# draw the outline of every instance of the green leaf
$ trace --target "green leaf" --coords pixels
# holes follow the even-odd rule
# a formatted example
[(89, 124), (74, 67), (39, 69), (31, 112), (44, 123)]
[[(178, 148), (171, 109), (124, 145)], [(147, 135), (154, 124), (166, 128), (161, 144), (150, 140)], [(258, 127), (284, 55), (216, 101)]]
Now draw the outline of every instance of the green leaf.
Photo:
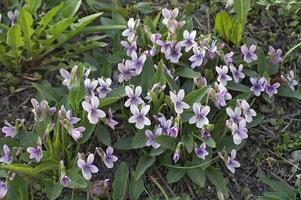
[(150, 77), (150, 75), (155, 73), (155, 70), (153, 66), (154, 64), (152, 58), (147, 58), (144, 64), (141, 75), (141, 84), (143, 91), (146, 95), (147, 89), (151, 89), (152, 87), (153, 80)]
[(136, 181), (144, 174), (147, 169), (153, 165), (155, 161), (155, 157), (144, 156), (140, 158), (137, 165), (135, 170), (134, 177), (135, 181)]
[(55, 183), (49, 182), (47, 182), (45, 186), (45, 190), (44, 191), (46, 194), (49, 200), (53, 200), (57, 199), (60, 195), (63, 189), (63, 187), (60, 183), (60, 182)]
[(21, 30), (19, 25), (17, 24), (15, 24), (11, 26), (8, 31), (7, 34), (6, 42), (11, 49), (9, 53), (10, 55), (15, 57), (16, 58), (20, 56), (21, 52), (18, 48), (23, 46), (25, 44), (21, 35)]
[(82, 189), (87, 187), (87, 183), (81, 174), (81, 173), (77, 167), (76, 168), (68, 169), (66, 172), (67, 176), (71, 179), (71, 181), (68, 187), (72, 188), (73, 189), (80, 189), (80, 188)]
[(95, 131), (96, 136), (101, 143), (107, 146), (111, 146), (111, 137), (110, 133), (107, 128), (103, 125), (102, 124), (98, 124)]
[(84, 86), (83, 80), (82, 78), (84, 73), (84, 69), (83, 65), (78, 65), (76, 73), (76, 77), (75, 81), (69, 91), (69, 104), (73, 109), (76, 113), (78, 110), (80, 105), (79, 102), (81, 102), (84, 98), (86, 95), (86, 90)]
[(160, 60), (159, 65), (158, 63), (157, 69), (154, 75), (153, 76), (153, 84), (157, 83), (161, 83), (159, 84), (164, 85), (166, 83), (166, 79), (164, 69), (164, 64), (163, 60)]
[(280, 96), (284, 97), (295, 98), (299, 100), (301, 100), (301, 93), (298, 91), (294, 91), (289, 88), (290, 87), (284, 86), (280, 86), (280, 89), (279, 87), (277, 95)]
[(281, 182), (273, 180), (274, 179), (265, 178), (261, 180), (263, 181), (262, 182), (270, 186), (273, 190), (277, 192), (281, 192), (284, 193), (288, 200), (289, 199), (296, 199), (296, 194), (294, 190), (295, 189), (293, 189), (287, 185)]
[(112, 146), (115, 148), (119, 150), (127, 150), (132, 149), (132, 143), (133, 137), (122, 137), (118, 139), (117, 139), (116, 143)]
[(177, 67), (175, 70), (175, 75), (178, 76), (186, 78), (191, 78), (191, 79), (200, 77), (200, 73), (196, 72), (192, 69), (187, 67)]
[(235, 83), (234, 81), (230, 81), (228, 82), (226, 87), (230, 90), (237, 91), (245, 93), (250, 93), (250, 88), (246, 86), (241, 83)]
[(110, 91), (107, 95), (107, 97), (103, 98), (100, 100), (100, 104), (99, 107), (102, 108), (106, 106), (110, 105), (118, 101), (123, 97), (126, 95), (125, 92), (125, 87), (118, 87), (120, 88), (116, 88)]
[(269, 66), (269, 62), (264, 53), (264, 52), (262, 48), (259, 48), (258, 51), (258, 73), (262, 75), (264, 75), (266, 72), (268, 75), (269, 71), (268, 70)]
[(136, 148), (140, 148), (145, 147), (147, 141), (147, 137), (145, 135), (143, 131), (138, 131), (133, 138), (132, 143), (132, 147), (136, 149)]
[(159, 143), (162, 146), (173, 151), (175, 150), (177, 141), (176, 138), (170, 137), (172, 136), (164, 135), (160, 135), (154, 138), (155, 142)]
[(43, 0), (26, 0), (27, 6), (26, 4), (26, 8), (32, 15), (36, 15), (37, 13), (37, 11), (41, 5), (42, 1)]
[(235, 21), (231, 29), (230, 41), (238, 47), (240, 46), (241, 41), (243, 33), (243, 27), (241, 23), (239, 22)]
[(265, 117), (264, 115), (258, 114), (256, 114), (258, 115), (254, 117), (252, 122), (248, 123), (247, 126), (248, 130), (250, 128), (256, 127), (256, 126), (261, 124), (263, 121)]
[(193, 151), (193, 147), (194, 141), (193, 136), (191, 134), (187, 134), (182, 137), (182, 141), (188, 153), (191, 153)]
[(193, 182), (202, 188), (203, 187), (205, 186), (206, 177), (204, 171), (201, 169), (196, 168), (194, 169), (190, 169), (186, 170), (187, 173), (191, 181)]
[(7, 194), (5, 198), (5, 199), (10, 200), (17, 200), (15, 199), (22, 200), (28, 200), (29, 195), (28, 192), (28, 182), (27, 182), (19, 175), (17, 173), (13, 181), (8, 181), (8, 187), (9, 189)]
[(152, 13), (152, 8), (149, 2), (138, 2), (140, 3), (136, 3), (133, 7), (138, 10), (143, 14), (148, 14)]
[(143, 177), (142, 177), (136, 181), (134, 178), (135, 177), (132, 177), (129, 184), (129, 195), (131, 200), (137, 200), (144, 190), (145, 188), (144, 184)]
[(61, 16), (64, 18), (69, 18), (73, 17), (78, 10), (82, 3), (82, 0), (67, 0), (63, 3), (65, 3), (64, 10), (63, 8)]
[(227, 12), (223, 11), (219, 13), (218, 13), (215, 18), (215, 31), (222, 35), (227, 41), (229, 41), (230, 33), (231, 28), (233, 23), (231, 18)]
[(57, 103), (60, 102), (61, 98), (62, 98), (63, 92), (61, 88), (52, 87), (48, 82), (45, 81), (39, 84), (37, 83), (32, 83), (33, 87), (35, 87), (38, 91), (40, 95), (48, 101), (52, 101)]
[(118, 169), (117, 169), (113, 183), (113, 187), (112, 185), (113, 190), (112, 194), (113, 200), (121, 200), (125, 199), (125, 196), (128, 182), (129, 172), (128, 166), (126, 162), (122, 162), (118, 167)]
[(248, 13), (251, 9), (250, 2), (250, 0), (234, 0), (234, 2), (233, 7), (236, 13), (236, 18), (238, 21), (239, 22), (244, 26), (247, 22), (247, 17)]
[(196, 103), (200, 103), (205, 95), (207, 94), (210, 88), (210, 86), (205, 86), (207, 87), (203, 87), (199, 89), (193, 91), (186, 95), (183, 100), (187, 103), (191, 105), (196, 102)]
[(8, 170), (22, 173), (29, 175), (30, 175), (34, 174), (32, 172), (33, 168), (27, 165), (19, 164), (10, 164), (6, 165), (0, 165), (0, 169)]
[(210, 166), (206, 169), (205, 173), (207, 177), (210, 181), (213, 184), (223, 193), (226, 198), (228, 198), (228, 189), (225, 181), (220, 171), (219, 171), (215, 168), (211, 166)]
[(18, 18), (18, 24), (20, 25), (21, 31), (22, 31), (26, 46), (26, 48), (29, 52), (29, 54), (32, 50), (32, 47), (33, 43), (31, 39), (32, 34), (33, 36), (34, 31), (32, 27), (33, 23), (33, 19), (31, 14), (24, 8), (23, 7), (20, 11)]
[(168, 183), (174, 183), (179, 181), (185, 174), (185, 170), (181, 169), (179, 169), (169, 168), (166, 177)]
[(87, 142), (91, 137), (91, 136), (94, 132), (95, 128), (95, 125), (90, 123), (88, 119), (86, 118), (85, 118), (81, 120), (80, 125), (80, 126), (85, 127), (85, 130), (82, 135), (83, 135), (78, 141), (78, 143), (83, 144)]
[(55, 160), (46, 160), (42, 162), (42, 163), (38, 165), (34, 168), (33, 167), (32, 173), (37, 174), (50, 170), (56, 170), (54, 171), (58, 170), (59, 166), (59, 163)]

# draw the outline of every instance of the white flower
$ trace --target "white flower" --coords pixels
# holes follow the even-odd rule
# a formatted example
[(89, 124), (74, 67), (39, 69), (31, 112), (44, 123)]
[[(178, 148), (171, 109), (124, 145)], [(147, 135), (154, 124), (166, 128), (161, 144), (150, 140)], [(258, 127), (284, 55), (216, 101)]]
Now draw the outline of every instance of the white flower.
[(209, 121), (207, 117), (206, 117), (210, 111), (210, 107), (208, 106), (203, 107), (198, 103), (194, 103), (193, 106), (193, 110), (195, 114), (191, 119), (190, 117), (189, 124), (195, 124), (196, 122), (196, 126), (199, 128), (203, 128), (204, 125), (208, 125), (209, 123)]

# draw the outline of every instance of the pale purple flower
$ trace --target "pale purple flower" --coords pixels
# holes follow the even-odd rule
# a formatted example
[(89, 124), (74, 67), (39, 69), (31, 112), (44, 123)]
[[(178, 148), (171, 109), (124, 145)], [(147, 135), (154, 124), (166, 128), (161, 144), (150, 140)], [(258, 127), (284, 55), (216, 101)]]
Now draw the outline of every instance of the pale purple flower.
[(168, 135), (175, 138), (177, 137), (179, 132), (179, 128), (174, 126), (175, 127), (170, 127), (172, 128), (168, 129)]
[(94, 96), (94, 91), (96, 88), (98, 84), (98, 81), (96, 80), (91, 81), (91, 80), (87, 78), (86, 80), (85, 78), (84, 84), (87, 94), (88, 97), (90, 97)]
[(268, 54), (272, 63), (276, 65), (277, 64), (279, 64), (282, 60), (282, 56), (281, 58), (282, 52), (282, 50), (280, 49), (275, 50), (272, 46), (269, 46)]
[(103, 98), (106, 97), (107, 93), (112, 90), (110, 87), (112, 83), (112, 80), (109, 78), (103, 79), (105, 78), (98, 78), (99, 87), (96, 89), (98, 93), (99, 98)]
[(218, 91), (215, 96), (216, 97), (215, 99), (215, 103), (216, 107), (220, 108), (221, 107), (226, 106), (226, 100), (228, 100), (232, 99), (232, 97), (230, 93), (228, 93), (228, 92), (224, 85), (220, 84), (217, 85)]
[(246, 127), (246, 120), (242, 119), (238, 124), (233, 122), (232, 127), (233, 140), (236, 145), (239, 145), (242, 141), (243, 140), (247, 138), (248, 138), (248, 129)]
[(132, 68), (135, 72), (136, 75), (139, 75), (142, 71), (143, 66), (146, 60), (146, 55), (141, 55), (139, 58), (136, 52), (133, 52), (131, 55), (132, 61), (131, 59), (132, 64)]
[(147, 57), (151, 57), (155, 56), (156, 52), (157, 52), (155, 47), (153, 47), (149, 50), (146, 50), (141, 54), (144, 55)]
[(131, 55), (134, 51), (135, 53), (137, 49), (137, 45), (136, 41), (131, 42), (133, 43), (129, 43), (126, 41), (121, 41), (121, 45), (127, 50), (127, 56), (131, 56)]
[(181, 44), (179, 43), (175, 43), (177, 44), (173, 44), (171, 47), (169, 52), (165, 56), (167, 60), (171, 60), (169, 61), (173, 63), (178, 63), (181, 56), (182, 56), (181, 49)]
[(253, 117), (256, 116), (256, 112), (254, 111), (246, 100), (242, 100), (241, 102), (241, 106), (243, 110), (243, 114), (245, 118), (245, 120), (249, 123), (253, 121)]
[(209, 119), (208, 121), (207, 115), (208, 115), (210, 111), (210, 107), (208, 106), (202, 106), (198, 103), (194, 103), (193, 106), (193, 110), (195, 115), (189, 119), (189, 124), (197, 124), (195, 125), (199, 128), (203, 128), (204, 125), (208, 125), (209, 123)]
[(251, 76), (250, 81), (252, 83), (252, 87), (250, 89), (257, 97), (260, 96), (261, 92), (263, 92), (265, 90), (264, 86), (267, 81), (264, 77), (263, 77), (259, 79), (253, 78)]
[(196, 31), (192, 31), (190, 34), (186, 29), (183, 33), (183, 35), (184, 41), (181, 42), (183, 47), (185, 47), (185, 51), (187, 52), (190, 51), (191, 48), (197, 46), (197, 45), (196, 41), (195, 43)]
[(243, 66), (244, 65), (240, 64), (238, 69), (232, 65), (229, 66), (231, 67), (229, 67), (232, 73), (233, 78), (235, 83), (241, 82), (239, 81), (245, 78), (245, 74), (243, 74), (242, 69), (243, 71)]
[(227, 81), (233, 80), (232, 79), (228, 74), (227, 76), (228, 71), (228, 67), (225, 65), (221, 67), (222, 68), (216, 66), (216, 68), (215, 68), (217, 73), (218, 73), (217, 81), (221, 83), (221, 84), (225, 86), (227, 85)]
[(167, 41), (165, 42), (161, 40), (158, 40), (157, 43), (160, 47), (161, 45), (161, 47), (160, 51), (166, 55), (168, 55), (171, 50), (172, 45), (170, 41)]
[(128, 98), (124, 105), (125, 105), (125, 107), (137, 106), (143, 103), (144, 103), (140, 96), (142, 92), (142, 88), (141, 86), (137, 86), (135, 89), (135, 92), (130, 86), (126, 86), (125, 89), (126, 94), (128, 97)]
[(233, 61), (232, 57), (234, 53), (232, 51), (230, 52), (225, 54), (224, 59), (225, 64), (228, 65), (233, 62)]
[(250, 62), (255, 61), (257, 60), (257, 55), (255, 54), (256, 48), (256, 46), (255, 45), (251, 45), (249, 49), (245, 44), (242, 46), (241, 47), (241, 52), (243, 53), (244, 57), (244, 61), (248, 63), (252, 63)]
[(87, 180), (90, 180), (92, 177), (92, 173), (96, 173), (98, 172), (98, 168), (94, 165), (93, 164), (94, 158), (94, 154), (89, 154), (87, 160), (87, 161), (82, 160), (84, 159), (79, 158), (77, 162), (78, 167), (82, 170), (83, 177)]
[(132, 69), (132, 62), (130, 60), (126, 60), (123, 64), (123, 62), (118, 64), (118, 69), (120, 72), (120, 74), (118, 76), (118, 80), (120, 83), (126, 81), (130, 80), (133, 75), (134, 77), (135, 73)]
[(76, 72), (78, 67), (76, 64), (72, 69), (70, 73), (68, 71), (64, 69), (60, 69), (60, 73), (63, 78), (64, 78), (63, 83), (63, 85), (67, 86), (70, 89), (74, 81), (76, 76)]
[(136, 128), (141, 129), (143, 129), (145, 125), (149, 126), (151, 123), (151, 122), (146, 116), (150, 109), (150, 106), (148, 105), (142, 107), (140, 111), (136, 105), (134, 105), (130, 107), (131, 113), (134, 115), (130, 117), (128, 121), (131, 123), (135, 123)]
[(211, 137), (211, 133), (210, 135), (209, 131), (205, 130), (203, 130), (201, 134), (202, 135), (202, 139), (203, 138), (206, 140), (210, 138)]
[(106, 150), (106, 154), (105, 152), (104, 155), (103, 160), (107, 168), (113, 168), (114, 166), (114, 162), (115, 162), (119, 159), (114, 155), (113, 154), (113, 149), (110, 145)]
[(32, 98), (31, 101), (33, 107), (32, 112), (34, 113), (35, 121), (39, 121), (40, 122), (44, 120), (45, 116), (47, 116), (49, 109), (48, 102), (45, 100), (44, 100), (39, 103), (36, 99)]
[(204, 143), (203, 142), (200, 146), (195, 148), (195, 152), (198, 158), (200, 158), (204, 160), (207, 155), (209, 154), (206, 150), (206, 144)]
[(71, 179), (66, 175), (64, 175), (60, 177), (60, 182), (63, 187), (68, 187), (71, 182)]
[(69, 132), (72, 138), (76, 141), (82, 137), (82, 133), (85, 131), (85, 127), (79, 127), (75, 128), (71, 127), (70, 132)]
[(158, 41), (161, 39), (161, 34), (157, 33), (153, 34), (150, 35), (150, 39), (155, 45), (157, 42)]
[(10, 164), (14, 161), (13, 160), (10, 148), (5, 144), (3, 146), (4, 157), (3, 155), (0, 159), (0, 162), (4, 164)]
[(3, 199), (6, 195), (8, 191), (8, 187), (6, 183), (2, 181), (0, 181), (0, 199)]
[(16, 136), (17, 132), (15, 127), (6, 120), (5, 121), (5, 125), (2, 129), (2, 131), (5, 135), (5, 137), (9, 137), (14, 138)]
[(10, 20), (12, 25), (16, 23), (17, 22), (18, 14), (19, 16), (19, 11), (17, 10), (13, 11), (9, 11), (8, 10), (7, 15)]
[(38, 147), (29, 147), (28, 146), (27, 151), (30, 155), (29, 156), (30, 159), (36, 159), (37, 162), (40, 162), (43, 156), (43, 154), (41, 146), (36, 146)]
[(196, 47), (193, 47), (194, 56), (193, 54), (189, 59), (189, 61), (191, 61), (192, 62), (191, 67), (193, 68), (201, 66), (203, 62), (205, 55), (205, 50), (199, 47), (195, 46)]
[(180, 152), (178, 152), (176, 151), (173, 156), (173, 159), (174, 163), (177, 163), (180, 158)]
[(209, 48), (207, 48), (208, 57), (211, 59), (215, 58), (217, 52), (216, 39), (214, 42), (213, 40)]
[(88, 112), (88, 119), (91, 124), (96, 124), (99, 120), (100, 118), (104, 118), (106, 115), (102, 110), (98, 109), (99, 103), (99, 99), (95, 96), (90, 99), (91, 103), (85, 102), (87, 101), (82, 102), (82, 106), (84, 110)]
[(295, 90), (295, 86), (299, 84), (298, 83), (296, 79), (295, 81), (295, 75), (293, 71), (291, 70), (287, 76), (288, 81), (288, 85), (294, 92)]
[(145, 134), (147, 138), (146, 146), (151, 146), (155, 149), (159, 148), (160, 146), (160, 144), (156, 143), (154, 140), (155, 137), (162, 134), (161, 133), (157, 128), (154, 134), (151, 130), (147, 130), (146, 129)]
[(281, 85), (277, 82), (278, 83), (275, 83), (272, 85), (268, 83), (266, 83), (264, 84), (265, 92), (269, 95), (267, 96), (271, 97), (275, 94), (277, 94), (278, 90), (277, 90), (280, 86)]
[(187, 103), (183, 102), (183, 99), (185, 95), (185, 91), (182, 89), (180, 89), (178, 93), (179, 94), (175, 94), (175, 93), (170, 91), (170, 96), (171, 100), (174, 105), (175, 110), (177, 114), (179, 114), (183, 113), (183, 109), (188, 109), (189, 107), (189, 105)]
[(227, 162), (226, 165), (229, 170), (234, 174), (235, 172), (235, 168), (239, 168), (240, 167), (240, 163), (239, 162), (235, 160), (236, 156), (236, 151), (234, 148), (231, 152), (231, 157), (228, 156)]
[(119, 123), (117, 121), (113, 119), (113, 115), (111, 111), (111, 108), (109, 108), (108, 113), (107, 124), (110, 128), (114, 130), (116, 125)]
[(241, 108), (239, 107), (235, 107), (234, 112), (233, 109), (231, 107), (227, 107), (229, 108), (226, 108), (226, 112), (230, 118), (231, 121), (235, 123), (239, 123), (242, 119), (241, 115), (242, 113)]
[(122, 32), (122, 36), (123, 36), (127, 37), (129, 41), (133, 41), (135, 37), (135, 30), (134, 30), (136, 25), (136, 21), (132, 18), (131, 17), (127, 23), (127, 29)]
[(170, 119), (166, 120), (165, 116), (164, 115), (160, 115), (162, 116), (158, 118), (159, 122), (160, 122), (160, 126), (157, 128), (159, 129), (161, 133), (166, 134), (170, 133), (169, 132), (169, 128), (170, 129), (172, 124), (172, 120)]
[(71, 110), (66, 111), (65, 107), (63, 106), (65, 105), (62, 105), (60, 111), (59, 109), (58, 114), (60, 121), (60, 122), (64, 127), (68, 129), (68, 128), (73, 127), (71, 126), (77, 123), (80, 121), (80, 118), (74, 117), (72, 115)]
[(162, 11), (162, 15), (164, 18), (162, 22), (162, 23), (166, 25), (169, 30), (173, 33), (174, 33), (176, 29), (177, 29), (179, 25), (177, 21), (176, 22), (176, 17), (177, 17), (179, 12), (178, 8), (172, 9), (174, 10), (169, 10), (165, 8)]

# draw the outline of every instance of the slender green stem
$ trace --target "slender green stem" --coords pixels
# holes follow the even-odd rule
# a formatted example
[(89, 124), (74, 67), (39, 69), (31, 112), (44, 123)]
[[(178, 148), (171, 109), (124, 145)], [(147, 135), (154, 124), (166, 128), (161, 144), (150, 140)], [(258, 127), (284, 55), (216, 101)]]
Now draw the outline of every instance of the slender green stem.
[(281, 66), (282, 69), (284, 62), (284, 61), (288, 56), (290, 54), (296, 49), (299, 47), (301, 47), (301, 42), (299, 43), (293, 47), (287, 52), (283, 58)]
[(89, 26), (84, 28), (80, 33), (97, 33), (106, 31), (121, 30), (125, 29), (127, 27), (124, 25), (102, 25), (98, 26)]
[(159, 189), (162, 193), (165, 199), (168, 200), (169, 200), (169, 198), (165, 191), (162, 187), (154, 177), (150, 176), (150, 177), (152, 181), (153, 183), (154, 181), (154, 183)]
[(202, 164), (191, 166), (184, 167), (171, 165), (167, 164), (163, 164), (163, 166), (164, 166), (177, 169), (192, 169), (199, 168), (212, 163), (213, 162), (215, 162), (219, 157), (220, 156), (216, 156), (216, 157), (209, 161)]

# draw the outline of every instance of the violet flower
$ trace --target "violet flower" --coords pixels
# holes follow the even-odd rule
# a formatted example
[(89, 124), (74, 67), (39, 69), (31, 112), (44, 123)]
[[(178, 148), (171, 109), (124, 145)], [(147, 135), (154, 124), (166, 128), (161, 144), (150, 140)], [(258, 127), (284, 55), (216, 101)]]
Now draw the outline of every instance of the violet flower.
[(208, 106), (203, 107), (198, 103), (194, 103), (193, 106), (193, 110), (195, 115), (189, 119), (189, 124), (197, 124), (195, 125), (199, 128), (203, 128), (204, 125), (208, 125), (209, 123), (209, 119), (208, 121), (207, 115), (208, 115), (210, 111), (210, 107)]
[(6, 120), (5, 121), (5, 125), (2, 129), (2, 131), (5, 135), (5, 137), (9, 137), (14, 138), (16, 135), (17, 134), (16, 127), (15, 127)]
[(171, 60), (169, 61), (173, 63), (178, 63), (181, 56), (182, 56), (181, 49), (181, 43), (175, 43), (177, 44), (173, 44), (171, 47), (169, 52), (165, 56), (167, 60)]
[(203, 130), (201, 134), (202, 135), (202, 139), (203, 138), (206, 140), (210, 138), (211, 137), (211, 133), (210, 135), (209, 131), (205, 130)]
[(175, 93), (170, 91), (170, 96), (171, 100), (174, 105), (175, 110), (177, 114), (179, 114), (183, 113), (183, 109), (188, 109), (189, 107), (189, 105), (183, 101), (183, 99), (185, 95), (185, 91), (182, 89), (180, 89), (178, 93), (179, 94), (175, 94)]
[(68, 187), (71, 182), (71, 179), (66, 175), (64, 175), (60, 177), (60, 182), (63, 187)]
[(206, 144), (204, 143), (203, 142), (200, 146), (195, 148), (195, 152), (197, 156), (197, 157), (202, 159), (205, 160), (205, 157), (209, 154), (206, 150)]
[(141, 129), (143, 129), (145, 125), (149, 126), (151, 123), (151, 122), (146, 116), (150, 109), (150, 106), (148, 105), (142, 107), (140, 111), (136, 105), (134, 105), (130, 107), (131, 113), (134, 115), (130, 117), (128, 121), (131, 123), (135, 123), (136, 128)]
[(227, 81), (233, 80), (232, 79), (228, 74), (227, 76), (228, 71), (228, 67), (225, 65), (222, 67), (221, 68), (216, 66), (216, 68), (215, 68), (218, 74), (217, 81), (221, 83), (221, 84), (225, 86), (227, 85)]
[(79, 158), (77, 162), (78, 167), (82, 170), (83, 177), (87, 180), (90, 180), (92, 177), (92, 173), (96, 173), (98, 172), (98, 168), (94, 165), (93, 164), (94, 158), (94, 154), (89, 154), (87, 160), (87, 161), (82, 160), (84, 159)]
[(185, 51), (187, 52), (190, 51), (191, 48), (197, 46), (197, 42), (195, 42), (196, 32), (195, 30), (190, 33), (186, 30), (183, 33), (183, 35), (184, 41), (181, 42), (183, 47), (185, 47)]
[(142, 55), (139, 57), (138, 57), (136, 52), (133, 52), (131, 55), (132, 61), (131, 59), (132, 64), (132, 68), (135, 72), (136, 75), (138, 75), (142, 72), (143, 66), (146, 60), (146, 55)]
[(180, 152), (178, 152), (176, 151), (173, 155), (173, 159), (174, 163), (177, 163), (180, 158)]
[(9, 11), (8, 10), (7, 15), (11, 22), (11, 25), (14, 25), (17, 21), (17, 19), (19, 15), (19, 11), (17, 10), (13, 11)]
[(140, 96), (142, 92), (142, 88), (141, 86), (137, 86), (135, 89), (135, 93), (134, 91), (130, 86), (126, 86), (125, 88), (126, 94), (128, 97), (128, 98), (124, 105), (125, 105), (125, 107), (137, 106), (143, 103), (144, 103)]
[(251, 76), (250, 80), (252, 84), (252, 87), (250, 89), (257, 97), (260, 96), (261, 92), (263, 92), (265, 90), (264, 86), (267, 81), (264, 77), (263, 77), (259, 79), (253, 78)]
[(34, 113), (35, 121), (36, 121), (40, 122), (44, 120), (45, 116), (47, 116), (49, 109), (48, 102), (45, 100), (44, 100), (39, 103), (36, 99), (32, 98), (31, 101), (33, 107), (32, 112)]
[(117, 121), (113, 119), (113, 115), (111, 111), (111, 108), (109, 108), (108, 113), (107, 124), (111, 129), (115, 130), (115, 126), (119, 123)]
[(40, 162), (43, 156), (43, 154), (41, 146), (36, 146), (38, 147), (29, 147), (28, 146), (27, 151), (30, 155), (29, 156), (30, 159), (36, 159), (37, 162)]
[(151, 146), (155, 149), (159, 148), (160, 146), (160, 144), (156, 143), (154, 139), (156, 136), (161, 135), (161, 133), (157, 128), (154, 134), (151, 130), (147, 130), (146, 129), (145, 134), (147, 138), (146, 146)]
[(162, 116), (158, 118), (159, 122), (160, 122), (160, 126), (158, 128), (160, 132), (160, 133), (167, 134), (168, 134), (169, 130), (170, 129), (172, 124), (172, 120), (170, 119), (166, 120), (165, 116), (164, 115), (160, 115)]
[(2, 181), (0, 181), (0, 199), (3, 199), (6, 195), (8, 191), (8, 187), (6, 183)]
[(242, 118), (241, 116), (242, 112), (240, 107), (236, 107), (233, 112), (233, 109), (231, 107), (227, 107), (229, 108), (226, 108), (226, 112), (230, 118), (231, 121), (235, 123), (239, 123)]
[(224, 85), (220, 84), (216, 87), (218, 87), (218, 91), (215, 95), (215, 103), (216, 107), (220, 108), (221, 107), (226, 106), (226, 100), (228, 100), (232, 99), (232, 97), (230, 93), (228, 93), (228, 92)]
[(207, 48), (208, 57), (211, 59), (215, 58), (217, 52), (216, 39), (214, 42), (213, 40), (209, 48)]
[(242, 141), (243, 140), (247, 138), (248, 138), (248, 129), (246, 127), (246, 120), (242, 119), (238, 124), (233, 122), (232, 127), (233, 140), (236, 145), (239, 145)]
[(63, 78), (64, 78), (63, 83), (63, 85), (67, 86), (69, 90), (71, 88), (72, 84), (73, 84), (76, 77), (76, 72), (78, 67), (76, 64), (72, 69), (70, 73), (68, 71), (64, 69), (60, 69), (60, 73)]
[(113, 149), (110, 145), (106, 150), (106, 154), (105, 152), (104, 155), (103, 160), (107, 168), (113, 168), (114, 166), (114, 161), (115, 163), (118, 159), (119, 158), (114, 155), (113, 154)]
[(90, 99), (93, 95), (94, 97), (94, 91), (96, 88), (98, 84), (98, 81), (96, 80), (91, 81), (91, 80), (87, 78), (86, 80), (85, 78), (84, 85), (87, 93), (87, 97), (90, 97)]
[(159, 41), (161, 38), (161, 34), (157, 33), (153, 34), (151, 34), (150, 37), (150, 41), (151, 39), (152, 43), (156, 44), (158, 40)]
[[(232, 57), (234, 53), (232, 51), (230, 52), (225, 54), (224, 59), (225, 64), (228, 65), (233, 62), (233, 61)], [(231, 67), (230, 68), (231, 70)]]
[(275, 83), (272, 85), (268, 83), (266, 83), (264, 84), (265, 92), (269, 95), (267, 96), (271, 97), (274, 95), (272, 94), (277, 94), (278, 90), (277, 90), (280, 86), (280, 84), (279, 83)]
[(99, 87), (96, 89), (98, 93), (99, 98), (103, 98), (106, 97), (107, 93), (112, 90), (110, 87), (112, 83), (112, 80), (109, 78), (103, 79), (105, 78), (98, 78)]
[(5, 144), (3, 146), (4, 157), (3, 155), (0, 159), (0, 162), (4, 164), (10, 164), (14, 161), (13, 160), (10, 148)]
[(256, 112), (252, 109), (246, 100), (242, 100), (241, 103), (241, 108), (242, 106), (244, 116), (246, 121), (249, 123), (253, 121), (253, 117), (256, 116)]
[(245, 44), (242, 46), (241, 47), (241, 52), (243, 53), (244, 57), (244, 61), (248, 63), (252, 63), (250, 62), (255, 61), (257, 60), (257, 55), (255, 54), (256, 48), (256, 46), (255, 45), (251, 45), (249, 49)]
[(102, 110), (98, 109), (99, 103), (99, 99), (95, 96), (90, 99), (91, 103), (85, 102), (87, 101), (82, 102), (82, 106), (84, 110), (88, 112), (88, 119), (91, 124), (96, 124), (99, 120), (100, 118), (104, 118), (106, 115)]
[(228, 156), (227, 162), (226, 165), (229, 170), (234, 174), (235, 172), (235, 168), (239, 168), (240, 167), (240, 163), (239, 162), (235, 160), (236, 156), (236, 151), (234, 148), (231, 152), (231, 157)]
[(239, 81), (245, 78), (245, 74), (243, 74), (242, 69), (243, 71), (243, 66), (244, 65), (240, 64), (238, 69), (232, 65), (230, 65), (230, 70), (231, 70), (234, 81), (236, 83), (241, 82)]
[(178, 8), (172, 9), (174, 10), (169, 10), (165, 8), (162, 11), (162, 15), (164, 18), (162, 22), (162, 23), (166, 25), (169, 30), (173, 33), (175, 33), (175, 30), (179, 27), (179, 23), (176, 21), (176, 17), (177, 17), (179, 12)]
[(201, 66), (203, 62), (205, 55), (205, 50), (199, 47), (195, 46), (196, 47), (193, 47), (194, 56), (193, 54), (189, 59), (189, 61), (191, 61), (192, 62), (191, 67), (193, 68)]
[(119, 63), (118, 65), (118, 69), (120, 72), (120, 74), (118, 76), (118, 80), (120, 83), (126, 81), (130, 80), (133, 75), (134, 77), (135, 73), (132, 69), (132, 62), (129, 60), (127, 60), (123, 63)]
[(127, 56), (131, 56), (131, 55), (134, 51), (135, 53), (137, 49), (137, 45), (136, 41), (131, 42), (133, 43), (129, 43), (126, 41), (121, 41), (121, 45), (127, 50)]
[(160, 47), (161, 45), (161, 47), (160, 51), (165, 54), (165, 56), (169, 54), (171, 50), (172, 45), (170, 41), (167, 41), (165, 42), (161, 40), (158, 40), (157, 43)]
[(122, 32), (122, 36), (123, 36), (127, 37), (129, 41), (133, 41), (135, 37), (135, 30), (134, 30), (136, 25), (136, 21), (132, 18), (131, 17), (127, 23), (127, 29)]
[(177, 137), (179, 132), (179, 128), (174, 126), (175, 127), (170, 127), (172, 128), (168, 129), (168, 135), (175, 138)]
[(288, 85), (294, 92), (295, 90), (295, 86), (299, 84), (298, 83), (296, 79), (295, 81), (295, 75), (293, 71), (291, 70), (287, 76), (288, 81)]
[(74, 128), (72, 126), (69, 132), (72, 138), (76, 141), (82, 137), (82, 133), (85, 131), (85, 127), (80, 127)]
[(282, 50), (280, 49), (275, 50), (272, 46), (269, 46), (268, 54), (272, 63), (276, 65), (280, 63), (282, 60), (281, 56), (282, 54)]

